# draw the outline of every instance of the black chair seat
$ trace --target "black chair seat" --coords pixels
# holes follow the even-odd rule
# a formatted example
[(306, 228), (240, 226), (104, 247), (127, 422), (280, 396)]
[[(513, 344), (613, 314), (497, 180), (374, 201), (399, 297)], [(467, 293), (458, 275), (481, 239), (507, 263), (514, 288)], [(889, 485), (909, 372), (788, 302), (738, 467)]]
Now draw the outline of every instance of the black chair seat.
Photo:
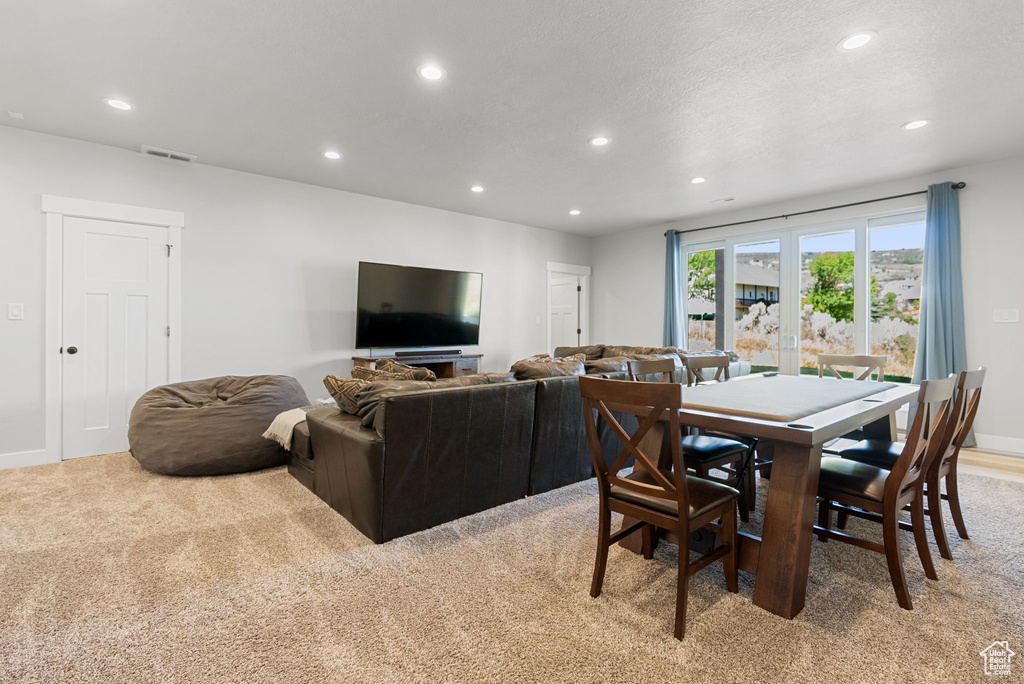
[(839, 454), (842, 458), (863, 463), (890, 471), (897, 461), (905, 446), (904, 442), (891, 442), (883, 440), (863, 440), (850, 447), (841, 450)]
[[(686, 483), (688, 493), (689, 517), (693, 519), (739, 496), (739, 490), (717, 482), (691, 476), (687, 476)], [(616, 485), (610, 485), (610, 497), (657, 510), (678, 517), (677, 502), (635, 492)], [(644, 470), (638, 469), (626, 477), (626, 479), (646, 484), (655, 484), (654, 478)], [(672, 470), (661, 471), (670, 481), (674, 481)]]
[(739, 456), (748, 451), (749, 445), (736, 440), (706, 435), (691, 435), (681, 438), (681, 451), (685, 459), (691, 461), (707, 462), (734, 455)]
[(819, 481), (819, 496), (833, 500), (832, 494), (844, 494), (881, 502), (883, 498), (885, 481), (889, 473), (888, 470), (845, 458), (825, 457), (821, 459)]

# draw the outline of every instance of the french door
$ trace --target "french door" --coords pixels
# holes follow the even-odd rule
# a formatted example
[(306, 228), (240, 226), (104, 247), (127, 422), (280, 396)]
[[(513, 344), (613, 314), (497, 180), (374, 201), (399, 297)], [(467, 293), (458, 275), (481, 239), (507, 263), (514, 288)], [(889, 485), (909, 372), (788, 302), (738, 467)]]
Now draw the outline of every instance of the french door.
[(778, 371), (785, 374), (816, 373), (817, 354), (884, 354), (889, 357), (886, 375), (891, 380), (910, 381), (916, 346), (923, 262), (924, 212), (911, 212), (896, 215), (683, 244), (681, 254), (686, 275), (687, 333), (689, 349), (732, 349), (757, 372)]

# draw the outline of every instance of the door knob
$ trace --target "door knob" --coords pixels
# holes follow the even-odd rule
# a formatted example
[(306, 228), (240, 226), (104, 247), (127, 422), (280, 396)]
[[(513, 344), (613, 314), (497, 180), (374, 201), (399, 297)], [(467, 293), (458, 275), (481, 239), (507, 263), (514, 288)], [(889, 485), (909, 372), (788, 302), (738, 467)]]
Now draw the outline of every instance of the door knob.
[(77, 347), (73, 346), (69, 346), (66, 350), (68, 354), (76, 354), (78, 351)]

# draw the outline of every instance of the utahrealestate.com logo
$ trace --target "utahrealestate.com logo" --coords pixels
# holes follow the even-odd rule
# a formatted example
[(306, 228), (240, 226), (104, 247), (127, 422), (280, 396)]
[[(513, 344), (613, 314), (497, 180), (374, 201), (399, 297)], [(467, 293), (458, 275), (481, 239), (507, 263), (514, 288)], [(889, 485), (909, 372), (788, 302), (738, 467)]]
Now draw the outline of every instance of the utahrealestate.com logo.
[(1011, 660), (1015, 653), (1009, 649), (1008, 641), (996, 641), (979, 653), (984, 659), (984, 673), (987, 675), (1011, 675)]

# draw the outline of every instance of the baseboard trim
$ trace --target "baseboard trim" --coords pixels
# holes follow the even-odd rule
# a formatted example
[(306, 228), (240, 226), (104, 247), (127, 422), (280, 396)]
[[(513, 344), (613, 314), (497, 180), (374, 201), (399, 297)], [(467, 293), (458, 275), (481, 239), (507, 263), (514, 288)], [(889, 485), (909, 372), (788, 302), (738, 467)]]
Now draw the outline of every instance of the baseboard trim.
[(1024, 439), (982, 434), (975, 433), (978, 450), (1014, 457), (1024, 457)]
[(40, 449), (38, 450), (0, 454), (0, 470), (56, 463), (60, 460), (50, 456), (46, 449)]

